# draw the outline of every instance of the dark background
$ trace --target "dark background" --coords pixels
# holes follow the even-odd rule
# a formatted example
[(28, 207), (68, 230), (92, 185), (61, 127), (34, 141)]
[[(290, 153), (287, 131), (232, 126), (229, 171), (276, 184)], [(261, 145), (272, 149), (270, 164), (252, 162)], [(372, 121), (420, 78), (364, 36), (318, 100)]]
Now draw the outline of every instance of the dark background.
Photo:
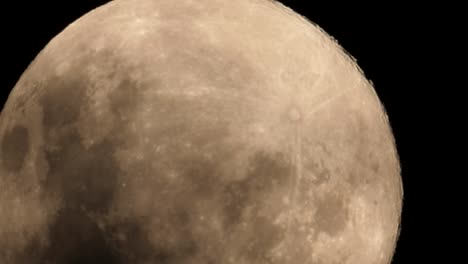
[[(387, 111), (394, 132), (401, 161), (405, 195), (401, 234), (393, 264), (437, 262), (433, 249), (454, 242), (435, 240), (435, 235), (438, 229), (434, 218), (427, 214), (428, 210), (440, 210), (442, 206), (426, 199), (429, 187), (435, 184), (435, 171), (421, 169), (421, 164), (428, 161), (423, 160), (421, 152), (427, 149), (427, 139), (418, 127), (424, 120), (424, 110), (418, 102), (424, 101), (423, 95), (428, 93), (428, 87), (423, 88), (415, 78), (420, 62), (418, 55), (422, 34), (424, 21), (421, 9), (412, 9), (405, 5), (395, 3), (391, 5), (387, 4), (360, 5), (356, 3), (345, 5), (331, 1), (328, 6), (313, 4), (309, 1), (292, 1), (282, 0), (283, 3), (316, 23), (332, 36), (354, 57), (367, 76), (374, 84), (376, 90)], [(68, 0), (59, 2), (43, 1), (7, 1), (1, 8), (2, 14), (0, 19), (1, 41), (1, 55), (0, 66), (2, 70), (0, 80), (1, 98), (0, 103), (2, 107), (9, 93), (27, 66), (47, 43), (70, 23), (84, 14), (107, 1), (87, 0)], [(446, 260), (442, 263), (451, 263)]]

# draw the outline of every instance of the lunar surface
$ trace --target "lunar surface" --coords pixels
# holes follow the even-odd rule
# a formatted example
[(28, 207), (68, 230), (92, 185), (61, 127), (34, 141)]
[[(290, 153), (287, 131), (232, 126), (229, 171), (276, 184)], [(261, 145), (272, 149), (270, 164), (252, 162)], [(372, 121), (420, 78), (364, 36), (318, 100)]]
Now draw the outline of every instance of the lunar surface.
[(50, 42), (25, 71), (10, 95), (0, 117), (0, 264), (78, 264), (87, 263), (140, 264), (390, 264), (398, 236), (402, 201), (402, 189), (398, 156), (388, 118), (374, 90), (355, 63), (336, 42), (319, 28), (280, 4), (265, 0), (116, 0), (89, 13), (72, 24)]

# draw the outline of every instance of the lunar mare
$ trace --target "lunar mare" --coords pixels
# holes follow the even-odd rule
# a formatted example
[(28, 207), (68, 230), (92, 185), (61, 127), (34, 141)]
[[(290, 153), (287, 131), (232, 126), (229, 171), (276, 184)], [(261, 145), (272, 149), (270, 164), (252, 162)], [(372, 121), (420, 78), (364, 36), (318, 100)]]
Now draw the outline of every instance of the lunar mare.
[(261, 0), (228, 1), (224, 0), (115, 0), (83, 16), (51, 41), (29, 66), (12, 91), (0, 117), (0, 263), (117, 263), (150, 263), (323, 264), (327, 263), (362, 264), (390, 263), (397, 239), (403, 196), (398, 158), (387, 116), (373, 88), (352, 59), (321, 29), (276, 2)]

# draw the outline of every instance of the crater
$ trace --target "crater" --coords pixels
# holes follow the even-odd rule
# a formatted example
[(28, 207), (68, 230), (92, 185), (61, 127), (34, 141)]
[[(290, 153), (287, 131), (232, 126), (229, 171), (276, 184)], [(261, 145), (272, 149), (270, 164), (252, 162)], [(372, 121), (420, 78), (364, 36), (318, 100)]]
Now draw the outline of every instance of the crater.
[(4, 168), (11, 172), (17, 172), (22, 168), (25, 161), (26, 157), (29, 152), (30, 148), (29, 132), (28, 129), (22, 126), (17, 125), (10, 130), (6, 132), (3, 138), (1, 146), (1, 160)]

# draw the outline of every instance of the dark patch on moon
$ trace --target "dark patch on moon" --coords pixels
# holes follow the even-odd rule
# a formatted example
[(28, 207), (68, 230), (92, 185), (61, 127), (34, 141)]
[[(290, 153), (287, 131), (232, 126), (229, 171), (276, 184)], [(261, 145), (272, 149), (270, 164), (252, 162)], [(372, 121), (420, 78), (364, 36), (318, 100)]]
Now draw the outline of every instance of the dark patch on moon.
[(118, 163), (112, 157), (116, 146), (112, 141), (106, 140), (99, 144), (93, 146), (89, 149), (85, 149), (77, 135), (72, 133), (59, 143), (66, 147), (57, 152), (51, 151), (47, 152), (46, 156), (49, 163), (49, 173), (44, 183), (46, 189), (55, 193), (59, 193), (64, 200), (65, 206), (76, 208), (82, 208), (93, 213), (105, 213), (111, 204), (116, 186), (116, 179), (120, 171)]
[[(62, 204), (54, 219), (49, 225), (49, 232), (46, 243), (42, 247), (36, 246), (37, 240), (32, 240), (27, 254), (35, 257), (39, 263), (61, 264), (66, 263), (76, 264), (87, 263), (107, 263), (114, 264), (127, 263), (134, 255), (139, 257), (133, 261), (142, 261), (146, 255), (140, 251), (144, 249), (151, 255), (150, 244), (142, 233), (126, 235), (132, 240), (130, 244), (122, 245), (114, 241), (111, 231), (99, 227), (95, 217), (101, 217), (106, 214), (111, 206), (117, 186), (117, 177), (121, 173), (119, 165), (113, 156), (122, 141), (116, 136), (110, 136), (101, 142), (86, 149), (83, 145), (78, 131), (80, 112), (84, 105), (88, 103), (85, 93), (87, 78), (78, 70), (69, 79), (52, 78), (47, 83), (47, 92), (41, 99), (44, 116), (43, 122), (44, 128), (45, 149), (43, 149), (49, 169), (46, 177), (41, 183), (46, 194), (61, 198)], [(136, 101), (128, 99), (129, 93), (111, 95), (116, 112), (121, 106), (126, 112), (135, 107)], [(125, 230), (138, 231), (138, 221), (129, 221), (125, 225)], [(126, 122), (121, 122), (113, 128), (117, 131), (122, 131), (126, 129)], [(25, 133), (18, 130), (15, 137), (25, 138)], [(122, 82), (124, 86), (132, 86), (130, 82)], [(126, 246), (121, 251), (118, 246)], [(156, 263), (170, 263), (160, 261)]]
[(58, 264), (67, 263), (74, 264), (97, 263), (121, 264), (118, 254), (110, 246), (106, 240), (109, 235), (104, 233), (99, 228), (93, 219), (86, 215), (84, 211), (70, 206), (66, 206), (59, 213), (53, 224), (48, 237), (50, 243), (43, 255), (43, 259), (44, 263), (51, 263)]
[(245, 252), (248, 257), (252, 262), (250, 263), (258, 263), (259, 260), (262, 263), (268, 259), (268, 255), (278, 243), (284, 239), (287, 235), (284, 230), (282, 230), (273, 224), (271, 218), (263, 216), (256, 216), (252, 221), (252, 226), (249, 231), (253, 235), (249, 236), (251, 240), (245, 245)]
[(150, 242), (145, 234), (144, 230), (135, 222), (128, 219), (123, 219), (123, 220), (110, 226), (107, 230), (108, 236), (107, 238), (110, 243), (111, 247), (114, 251), (119, 253), (119, 263), (138, 263), (143, 260), (156, 260), (161, 261), (155, 263), (164, 263), (163, 261), (167, 258), (167, 254), (164, 252), (154, 250), (151, 246)]
[(360, 113), (356, 113), (352, 116), (352, 120), (356, 135), (351, 145), (354, 146), (353, 155), (352, 154), (354, 166), (351, 166), (348, 175), (348, 181), (352, 187), (356, 187), (373, 183), (379, 180), (378, 179), (377, 175), (379, 175), (381, 168), (381, 156), (373, 150), (373, 146), (369, 142), (369, 138), (374, 138), (377, 136), (372, 133), (371, 125), (364, 119)]
[(219, 186), (218, 180), (216, 178), (220, 176), (217, 174), (216, 165), (214, 162), (212, 162), (198, 158), (199, 159), (193, 158), (189, 159), (185, 158), (180, 164), (178, 168), (181, 169), (181, 173), (180, 177), (188, 181), (187, 186), (191, 189), (185, 191), (188, 191), (193, 195), (198, 198), (208, 198), (213, 196)]
[(141, 102), (142, 96), (140, 90), (142, 88), (137, 87), (137, 82), (131, 79), (122, 79), (118, 86), (115, 89), (109, 96), (110, 102), (110, 108), (113, 114), (119, 117), (123, 120), (126, 120), (130, 118), (129, 112), (130, 114), (137, 104)]
[(1, 155), (0, 159), (4, 168), (11, 172), (18, 172), (22, 168), (26, 158), (29, 152), (30, 146), (29, 133), (28, 129), (22, 126), (17, 125), (10, 130), (11, 131), (6, 132), (3, 138), (1, 145)]
[[(219, 263), (223, 258), (225, 251), (224, 247), (238, 247), (246, 259), (253, 263), (266, 260), (267, 254), (286, 237), (285, 230), (273, 224), (272, 219), (280, 214), (284, 208), (280, 206), (273, 208), (269, 207), (269, 195), (282, 190), (288, 190), (291, 175), (293, 175), (294, 168), (287, 156), (280, 153), (276, 154), (259, 151), (254, 154), (247, 164), (249, 168), (244, 179), (235, 181), (226, 180), (221, 173), (219, 160), (225, 158), (221, 151), (215, 159), (208, 159), (195, 153), (185, 152), (171, 155), (173, 163), (171, 167), (176, 168), (178, 175), (171, 179), (171, 183), (162, 181), (158, 184), (159, 188), (155, 190), (154, 197), (156, 203), (160, 204), (153, 213), (157, 213), (158, 221), (152, 222), (152, 231), (157, 230), (153, 235), (160, 237), (149, 250), (152, 254), (147, 259), (157, 263), (173, 264), (180, 263), (190, 263), (195, 259), (203, 263)], [(219, 214), (224, 235), (223, 240), (213, 244), (209, 237), (201, 236), (193, 231), (201, 224), (196, 204), (211, 201), (221, 204)], [(207, 232), (211, 232), (211, 227), (199, 227)], [(272, 215), (258, 215), (259, 211), (267, 212)], [(241, 232), (242, 236), (238, 239), (236, 232)], [(145, 173), (158, 173), (158, 171), (146, 171)], [(209, 215), (211, 212), (203, 212)], [(251, 212), (248, 216), (247, 211)]]
[(370, 168), (375, 175), (377, 175), (379, 173), (380, 169), (380, 161), (378, 157), (374, 152), (370, 151), (369, 150), (368, 159), (370, 164)]
[[(147, 263), (170, 264), (182, 263), (190, 257), (195, 255), (197, 248), (196, 242), (186, 233), (186, 238), (174, 247), (169, 246), (168, 243), (162, 243), (159, 245), (153, 245), (149, 240), (147, 234), (141, 225), (132, 220), (124, 220), (113, 225), (107, 230), (108, 234), (107, 238), (113, 251), (118, 254), (118, 263), (126, 264), (129, 263)], [(177, 216), (183, 218), (171, 218), (174, 222), (173, 224), (178, 227), (187, 229), (190, 222), (186, 219), (187, 215), (180, 214)]]
[(86, 79), (87, 78), (78, 73), (68, 75), (67, 79), (58, 77), (55, 77), (48, 80), (47, 85), (47, 93), (41, 97), (41, 104), (43, 108), (43, 124), (45, 129), (45, 133), (54, 131), (52, 130), (63, 128), (68, 125), (76, 123), (80, 115), (80, 109), (85, 103)]
[[(291, 182), (291, 177), (293, 177), (294, 168), (289, 160), (281, 153), (272, 154), (264, 152), (256, 152), (249, 162), (249, 169), (244, 180), (232, 183), (226, 186), (223, 194), (225, 222), (225, 227), (229, 230), (241, 224), (243, 215), (246, 209), (250, 206), (254, 206), (254, 211), (258, 211), (264, 205), (268, 198), (267, 194), (274, 193), (283, 188), (287, 189)], [(271, 217), (256, 215), (249, 221), (250, 225), (248, 232), (252, 234), (250, 241), (246, 241), (244, 252), (253, 263), (264, 259), (269, 251), (286, 236), (285, 232), (271, 222), (278, 212), (270, 208)]]
[(344, 198), (337, 194), (329, 194), (325, 196), (325, 198), (321, 199), (316, 202), (317, 208), (314, 219), (318, 230), (326, 233), (330, 235), (330, 236), (334, 236), (341, 232), (345, 228), (348, 221), (348, 206)]
[(74, 78), (64, 79), (51, 79), (48, 83), (48, 93), (43, 96), (41, 101), (44, 115), (43, 122), (44, 126), (45, 144), (48, 148), (44, 150), (49, 169), (48, 174), (42, 183), (46, 193), (50, 195), (59, 196), (62, 201), (62, 206), (49, 228), (48, 243), (41, 255), (41, 262), (54, 264), (67, 263), (118, 263), (118, 257), (113, 252), (106, 241), (106, 236), (89, 214), (104, 214), (111, 204), (116, 186), (116, 178), (119, 172), (119, 167), (112, 155), (116, 147), (116, 143), (109, 140), (87, 149), (82, 145), (78, 130), (78, 119), (80, 115), (80, 110), (86, 102), (85, 93), (86, 78), (81, 78), (79, 71)]
[(44, 117), (44, 131), (46, 146), (51, 147), (45, 150), (45, 154), (49, 167), (49, 172), (43, 183), (46, 190), (55, 194), (59, 194), (64, 200), (64, 206), (76, 209), (80, 207), (94, 213), (104, 213), (111, 203), (116, 183), (116, 178), (119, 172), (119, 165), (113, 158), (113, 154), (118, 146), (118, 142), (108, 139), (87, 149), (82, 145), (78, 130), (78, 121), (81, 107), (86, 103), (84, 83), (86, 79), (60, 81), (52, 80), (48, 82), (49, 86), (53, 86), (49, 93), (44, 96), (42, 102)]
[(270, 193), (275, 188), (281, 188), (281, 186), (289, 186), (290, 181), (290, 177), (293, 177), (293, 172), (294, 168), (288, 160), (280, 154), (273, 155), (263, 152), (256, 152), (249, 161), (247, 175), (243, 180), (234, 182), (226, 186), (224, 192), (224, 197), (226, 219), (225, 224), (228, 228), (240, 222), (243, 210), (250, 204), (257, 202), (262, 202), (266, 194)]

